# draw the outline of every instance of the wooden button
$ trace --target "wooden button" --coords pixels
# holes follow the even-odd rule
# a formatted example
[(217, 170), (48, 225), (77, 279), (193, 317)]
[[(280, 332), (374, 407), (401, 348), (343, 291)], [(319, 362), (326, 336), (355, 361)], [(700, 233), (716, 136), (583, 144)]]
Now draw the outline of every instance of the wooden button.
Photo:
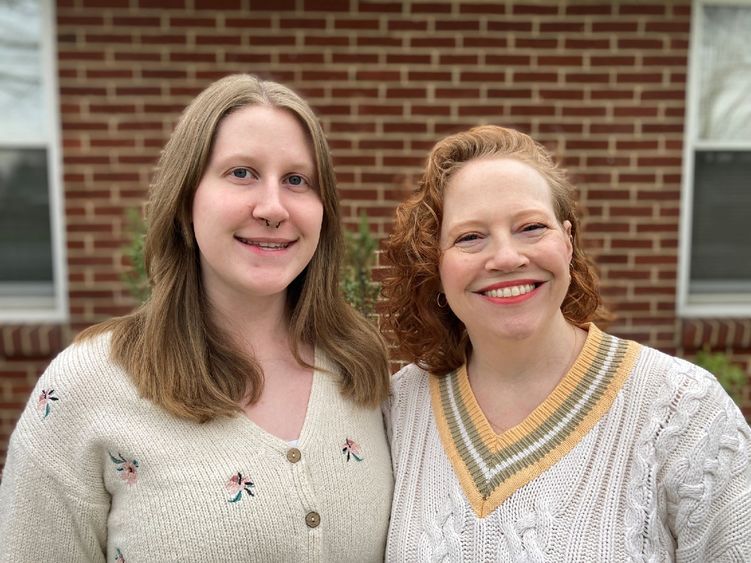
[(320, 523), (320, 516), (317, 512), (311, 511), (306, 516), (305, 520), (308, 527), (313, 528), (317, 528)]
[(301, 458), (301, 453), (299, 449), (295, 448), (291, 448), (287, 451), (286, 456), (288, 461), (293, 464), (298, 462)]

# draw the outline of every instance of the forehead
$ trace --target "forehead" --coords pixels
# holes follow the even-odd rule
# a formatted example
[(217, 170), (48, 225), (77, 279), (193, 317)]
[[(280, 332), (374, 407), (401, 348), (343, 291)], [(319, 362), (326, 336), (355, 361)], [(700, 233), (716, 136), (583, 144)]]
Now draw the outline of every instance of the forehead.
[(453, 213), (465, 208), (495, 207), (497, 203), (505, 208), (511, 209), (521, 206), (541, 206), (553, 211), (553, 200), (552, 191), (546, 179), (533, 166), (516, 159), (504, 157), (474, 159), (466, 163), (450, 177), (446, 185), (444, 193), (444, 213)]
[(310, 157), (313, 153), (313, 145), (310, 133), (297, 116), (292, 111), (282, 108), (260, 104), (245, 106), (235, 110), (224, 117), (219, 123), (216, 130), (215, 150), (220, 150), (235, 146), (252, 145), (285, 152), (305, 151)]

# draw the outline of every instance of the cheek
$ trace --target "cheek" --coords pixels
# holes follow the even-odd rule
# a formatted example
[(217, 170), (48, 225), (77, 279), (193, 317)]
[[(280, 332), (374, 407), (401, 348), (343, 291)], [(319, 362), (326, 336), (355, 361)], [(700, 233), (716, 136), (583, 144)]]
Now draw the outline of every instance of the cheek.
[(323, 221), (323, 206), (319, 203), (316, 205), (309, 205), (298, 211), (298, 216), (301, 222), (301, 226), (311, 235), (315, 232), (318, 237), (321, 234)]
[(467, 277), (467, 266), (464, 260), (454, 256), (449, 256), (441, 259), (439, 266), (439, 274), (441, 287), (444, 292), (449, 292), (456, 291), (458, 287), (462, 285), (463, 279)]

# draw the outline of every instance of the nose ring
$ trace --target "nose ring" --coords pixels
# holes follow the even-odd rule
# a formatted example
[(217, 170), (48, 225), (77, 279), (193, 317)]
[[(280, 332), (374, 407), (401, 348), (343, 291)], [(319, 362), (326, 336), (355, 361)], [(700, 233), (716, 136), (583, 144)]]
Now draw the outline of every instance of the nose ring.
[[(265, 218), (262, 218), (262, 219), (267, 227), (271, 227), (271, 224), (269, 220)], [(280, 227), (281, 223), (281, 221), (278, 221), (274, 227), (274, 228), (278, 229)]]

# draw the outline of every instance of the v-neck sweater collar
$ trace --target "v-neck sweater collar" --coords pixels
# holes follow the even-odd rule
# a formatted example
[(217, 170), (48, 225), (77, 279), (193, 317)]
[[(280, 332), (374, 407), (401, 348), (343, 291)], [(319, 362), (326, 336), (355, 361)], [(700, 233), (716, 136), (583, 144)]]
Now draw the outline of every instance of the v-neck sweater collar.
[(430, 381), (433, 412), (441, 440), (469, 502), (479, 517), (486, 517), (516, 490), (531, 481), (566, 455), (592, 428), (608, 410), (630, 372), (639, 350), (640, 345), (604, 334), (594, 324), (590, 324), (584, 347), (571, 368), (547, 398), (518, 425), (499, 435), (495, 433), (478, 405), (469, 383), (466, 365), (442, 377), (432, 376)]

